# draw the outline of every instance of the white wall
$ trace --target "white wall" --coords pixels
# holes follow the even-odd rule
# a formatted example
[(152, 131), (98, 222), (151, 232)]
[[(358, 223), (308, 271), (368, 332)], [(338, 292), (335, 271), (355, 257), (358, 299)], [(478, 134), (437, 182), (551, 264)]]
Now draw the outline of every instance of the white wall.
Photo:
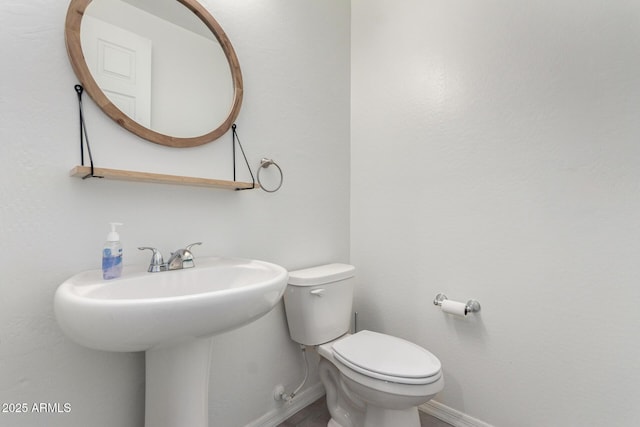
[[(228, 34), (238, 54), (245, 81), (245, 99), (238, 123), (239, 134), (254, 169), (262, 156), (274, 157), (285, 173), (283, 189), (271, 195), (261, 191), (230, 192), (198, 188), (69, 178), (67, 173), (79, 161), (76, 93), (73, 88), (77, 81), (67, 59), (62, 33), (68, 0), (8, 1), (0, 4), (0, 35), (3, 64), (0, 70), (0, 240), (3, 246), (0, 268), (0, 402), (70, 402), (71, 414), (0, 414), (0, 426), (141, 426), (143, 417), (144, 367), (142, 354), (109, 353), (85, 349), (65, 338), (53, 317), (53, 294), (58, 284), (76, 272), (100, 267), (100, 252), (109, 221), (121, 220), (126, 263), (147, 263), (149, 255), (135, 250), (140, 245), (155, 245), (165, 252), (190, 242), (203, 240), (195, 255), (230, 255), (268, 260), (292, 269), (324, 262), (349, 260), (349, 4), (338, 0), (309, 3), (290, 0), (262, 1), (203, 1)], [(252, 325), (217, 338), (211, 380), (211, 425), (243, 426), (278, 406), (270, 393), (278, 382), (292, 389), (302, 377), (302, 363), (296, 346), (288, 340), (282, 306)], [(230, 179), (231, 135), (225, 135), (219, 142), (192, 149), (173, 149), (146, 142), (126, 132), (103, 115), (87, 96), (85, 110), (96, 165)]]
[[(352, 0), (352, 259), (359, 270), (358, 310), (362, 327), (400, 335), (426, 346), (441, 359), (447, 384), (437, 401), (496, 426), (634, 426), (640, 424), (639, 326), (640, 278), (640, 35), (638, 2), (622, 1), (517, 2)], [(439, 291), (460, 302), (474, 297), (482, 303), (482, 314), (468, 319), (451, 318), (432, 305), (432, 300)]]

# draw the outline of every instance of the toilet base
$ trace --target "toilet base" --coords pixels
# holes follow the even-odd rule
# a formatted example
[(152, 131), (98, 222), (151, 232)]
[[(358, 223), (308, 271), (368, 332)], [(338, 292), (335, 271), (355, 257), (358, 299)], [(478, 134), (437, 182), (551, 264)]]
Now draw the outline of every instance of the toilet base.
[[(391, 426), (414, 427), (421, 427), (418, 409), (414, 407), (404, 410), (393, 410), (371, 407), (370, 405), (367, 409), (363, 427), (387, 427)], [(332, 418), (328, 423), (326, 427), (344, 427)]]
[(387, 427), (392, 426), (415, 427), (421, 427), (419, 416), (418, 409), (414, 407), (402, 410), (394, 410), (368, 406), (365, 416), (364, 427)]

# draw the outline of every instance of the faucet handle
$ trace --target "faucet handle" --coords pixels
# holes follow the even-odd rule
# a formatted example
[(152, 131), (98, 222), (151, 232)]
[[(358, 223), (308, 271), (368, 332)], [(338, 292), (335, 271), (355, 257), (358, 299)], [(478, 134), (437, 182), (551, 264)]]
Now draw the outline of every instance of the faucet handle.
[(163, 257), (159, 250), (155, 248), (151, 247), (138, 247), (139, 250), (150, 250), (153, 252), (149, 267), (147, 272), (159, 272), (164, 270), (162, 269), (166, 269), (166, 265), (164, 263)]
[(202, 245), (202, 242), (197, 242), (190, 244), (185, 247), (186, 252), (187, 251), (191, 251), (191, 247), (198, 245)]

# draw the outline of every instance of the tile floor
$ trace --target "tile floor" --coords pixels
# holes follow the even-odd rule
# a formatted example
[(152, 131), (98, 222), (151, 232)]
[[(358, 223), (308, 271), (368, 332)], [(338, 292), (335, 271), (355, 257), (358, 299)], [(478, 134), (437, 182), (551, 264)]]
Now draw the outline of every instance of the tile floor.
[[(324, 396), (310, 405), (295, 414), (283, 423), (277, 427), (326, 427), (330, 417), (326, 405)], [(424, 413), (420, 412), (421, 426), (424, 427), (451, 427), (451, 425)]]

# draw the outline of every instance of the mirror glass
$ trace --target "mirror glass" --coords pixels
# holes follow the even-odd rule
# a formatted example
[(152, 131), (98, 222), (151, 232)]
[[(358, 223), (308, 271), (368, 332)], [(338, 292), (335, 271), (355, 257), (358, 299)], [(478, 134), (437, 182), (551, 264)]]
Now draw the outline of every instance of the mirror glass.
[(150, 141), (169, 146), (184, 147), (199, 145), (212, 141), (226, 132), (238, 115), (242, 97), (242, 80), (237, 57), (223, 30), (210, 14), (196, 0), (72, 0), (67, 15), (66, 37), (67, 47), (74, 70), (87, 92), (105, 112), (125, 128)]

